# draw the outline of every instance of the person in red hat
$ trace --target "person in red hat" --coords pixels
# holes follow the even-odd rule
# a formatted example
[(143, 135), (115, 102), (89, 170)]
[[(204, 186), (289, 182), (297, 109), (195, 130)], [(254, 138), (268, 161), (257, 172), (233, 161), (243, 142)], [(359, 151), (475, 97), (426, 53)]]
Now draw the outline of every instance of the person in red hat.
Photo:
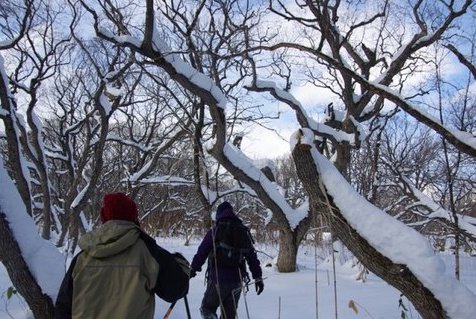
[(158, 284), (159, 263), (157, 258), (154, 254), (156, 244), (154, 240), (141, 231), (139, 224), (138, 210), (135, 202), (124, 193), (112, 193), (104, 196), (103, 206), (100, 213), (101, 226), (90, 232), (83, 235), (79, 241), (79, 246), (82, 250), (72, 261), (63, 281), (55, 305), (55, 318), (86, 318), (105, 319), (113, 318), (142, 319), (154, 317), (155, 299), (154, 290)]

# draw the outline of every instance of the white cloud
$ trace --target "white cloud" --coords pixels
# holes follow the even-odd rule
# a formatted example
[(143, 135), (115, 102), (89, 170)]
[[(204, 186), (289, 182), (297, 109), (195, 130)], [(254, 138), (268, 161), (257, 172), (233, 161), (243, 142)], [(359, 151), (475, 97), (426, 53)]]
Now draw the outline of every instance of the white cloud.
[[(289, 125), (288, 127), (284, 127), (278, 130), (279, 135), (275, 132), (259, 126), (254, 127), (251, 131), (245, 134), (241, 146), (241, 148), (246, 155), (253, 159), (261, 159), (266, 158), (268, 159), (280, 157), (286, 154), (290, 153), (289, 139), (292, 133), (296, 129), (296, 125)], [(290, 127), (294, 126), (294, 128)]]
[(291, 92), (296, 99), (299, 100), (309, 113), (314, 115), (313, 112), (317, 109), (324, 109), (329, 103), (334, 102), (338, 99), (336, 95), (327, 89), (317, 87), (311, 83), (306, 83), (306, 84), (294, 87)]
[[(276, 112), (279, 112), (280, 118), (268, 124), (269, 129), (256, 125), (247, 128), (242, 141), (241, 148), (246, 155), (253, 159), (272, 158), (276, 158), (290, 153), (290, 146), (289, 144), (290, 136), (299, 128), (294, 111), (287, 105), (282, 102), (278, 103)], [(319, 120), (319, 117), (324, 115), (324, 108), (331, 102), (336, 101), (335, 95), (328, 90), (316, 87), (310, 83), (298, 86), (295, 86), (291, 91), (294, 97), (304, 106), (307, 111), (315, 120)]]

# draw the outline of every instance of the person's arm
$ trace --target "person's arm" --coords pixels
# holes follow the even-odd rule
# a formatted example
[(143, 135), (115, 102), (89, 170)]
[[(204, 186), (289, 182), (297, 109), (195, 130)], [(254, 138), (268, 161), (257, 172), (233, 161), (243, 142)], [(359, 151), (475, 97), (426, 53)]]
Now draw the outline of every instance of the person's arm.
[[(141, 230), (139, 237), (143, 241), (152, 257), (156, 261), (159, 266), (159, 272), (160, 270), (160, 266), (161, 256), (164, 254), (163, 250), (165, 250), (157, 244), (156, 240), (143, 231)], [(160, 285), (159, 279), (160, 281), (159, 275), (153, 289), (154, 293), (157, 293), (157, 290)]]
[(209, 255), (213, 248), (213, 244), (212, 231), (214, 230), (209, 230), (202, 241), (197, 250), (197, 252), (193, 258), (191, 265), (192, 270), (195, 272), (200, 272), (202, 269), (202, 267)]
[(263, 292), (264, 288), (264, 283), (262, 279), (262, 270), (255, 250), (253, 246), (252, 249), (245, 256), (247, 263), (252, 275), (252, 277), (255, 281), (255, 288), (258, 295), (259, 295)]
[(257, 278), (261, 278), (262, 276), (262, 270), (261, 268), (259, 258), (258, 260), (256, 252), (254, 248), (254, 246), (245, 256), (248, 266), (252, 275), (252, 278), (256, 280)]
[(55, 304), (55, 319), (70, 319), (72, 316), (72, 308), (73, 286), (73, 282), (72, 273), (78, 257), (82, 253), (80, 253), (74, 257), (64, 278), (61, 285)]

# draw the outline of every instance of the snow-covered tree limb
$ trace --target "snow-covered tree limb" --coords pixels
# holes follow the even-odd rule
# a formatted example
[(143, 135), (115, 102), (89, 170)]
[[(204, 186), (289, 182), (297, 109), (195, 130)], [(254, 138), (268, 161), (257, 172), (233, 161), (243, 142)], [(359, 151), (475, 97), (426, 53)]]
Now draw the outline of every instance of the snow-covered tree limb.
[(0, 163), (0, 187), (2, 191), (0, 195), (0, 260), (5, 266), (15, 287), (26, 301), (32, 311), (35, 318), (51, 318), (53, 311), (53, 306), (64, 271), (64, 258), (52, 243), (43, 239), (38, 235), (36, 226), (31, 218), (27, 213), (24, 205), (12, 181), (6, 172), (2, 163)]
[[(331, 6), (325, 1), (306, 1), (306, 5), (316, 20), (294, 16), (281, 4), (282, 13), (275, 8), (274, 12), (293, 20), (306, 22), (305, 27), (319, 31), (319, 41), (312, 40), (308, 45), (304, 41), (288, 42), (284, 41), (274, 44), (246, 48), (248, 53), (263, 50), (272, 51), (287, 50), (292, 49), (309, 55), (337, 72), (342, 77), (335, 81), (342, 82), (341, 98), (346, 106), (346, 112), (360, 122), (368, 117), (369, 112), (368, 107), (374, 97), (384, 98), (394, 103), (417, 120), (429, 127), (463, 152), (476, 158), (476, 137), (469, 132), (452, 129), (422, 110), (398, 92), (389, 87), (402, 71), (414, 58), (418, 58), (418, 53), (433, 44), (451, 31), (451, 26), (466, 13), (473, 1), (467, 0), (442, 5), (441, 20), (429, 29), (428, 25), (429, 21), (424, 21), (422, 12), (424, 9), (423, 0), (409, 6), (412, 10), (416, 24), (416, 30), (412, 36), (401, 41), (399, 49), (391, 55), (391, 61), (380, 60), (383, 66), (378, 77), (372, 80), (369, 70), (377, 65), (377, 52), (372, 50), (362, 43), (362, 49), (366, 58), (355, 49), (356, 45), (350, 42), (350, 38), (355, 29), (365, 25), (379, 17), (383, 18), (391, 14), (387, 9), (389, 3), (385, 0), (381, 12), (371, 17), (362, 24), (357, 23), (353, 24), (345, 35), (340, 32), (338, 10), (341, 3)], [(361, 86), (358, 99), (354, 99), (355, 85), (354, 81)], [(376, 102), (370, 114), (375, 114), (379, 112), (382, 104)]]
[[(412, 303), (424, 318), (472, 318), (476, 310), (476, 296), (466, 287), (445, 273), (444, 264), (435, 254), (426, 240), (417, 232), (383, 212), (362, 198), (323, 155), (319, 153), (313, 144), (313, 133), (309, 130), (300, 130), (294, 135), (293, 156), (300, 178), (310, 197), (312, 206), (323, 214), (332, 231), (366, 267), (402, 292)], [(464, 307), (456, 305), (465, 299)], [(319, 188), (319, 183), (323, 183), (323, 188)], [(375, 231), (378, 229), (385, 229), (385, 231)], [(330, 205), (328, 209), (326, 202)]]
[(12, 170), (12, 175), (18, 188), (20, 194), (29, 214), (32, 215), (32, 207), (29, 180), (29, 172), (26, 166), (26, 160), (21, 150), (20, 137), (21, 133), (18, 127), (18, 121), (16, 111), (16, 101), (10, 89), (8, 76), (5, 71), (4, 60), (0, 53), (0, 100), (2, 113), (0, 115), (0, 119), (2, 120), (5, 127), (8, 153), (9, 154), (8, 163)]

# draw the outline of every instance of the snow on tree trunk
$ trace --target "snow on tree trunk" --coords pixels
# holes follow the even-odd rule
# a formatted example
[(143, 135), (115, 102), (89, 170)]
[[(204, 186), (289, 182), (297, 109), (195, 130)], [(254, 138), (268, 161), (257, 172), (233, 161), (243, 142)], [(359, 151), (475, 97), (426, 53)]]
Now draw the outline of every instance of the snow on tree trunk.
[(5, 112), (9, 116), (2, 116), (2, 121), (4, 128), (6, 143), (5, 143), (8, 156), (5, 160), (11, 171), (19, 192), (29, 215), (32, 215), (31, 208), (31, 202), (29, 185), (25, 177), (22, 173), (24, 171), (22, 155), (20, 149), (20, 145), (18, 131), (15, 122), (15, 106), (14, 104), (15, 100), (10, 97), (9, 92), (8, 78), (3, 71), (4, 71), (4, 60), (1, 54), (0, 57), (0, 99), (1, 111)]
[(65, 270), (64, 263), (64, 258), (52, 243), (41, 238), (38, 234), (38, 230), (30, 216), (29, 216), (22, 200), (13, 182), (6, 172), (2, 162), (0, 162), (0, 206), (0, 260), (4, 265), (14, 286), (23, 297), (30, 308), (35, 318), (53, 318), (53, 305)]
[(304, 186), (309, 194), (313, 209), (323, 215), (331, 228), (335, 236), (340, 239), (353, 254), (371, 271), (401, 291), (413, 304), (423, 318), (446, 318), (440, 303), (421, 282), (419, 282), (411, 272), (403, 265), (395, 264), (372, 247), (348, 224), (343, 216), (339, 212), (338, 208), (332, 205), (332, 214), (330, 213), (323, 195), (319, 188), (319, 180), (312, 156), (302, 144), (294, 149), (293, 154), (298, 173)]
[(30, 308), (35, 318), (39, 319), (43, 318), (47, 319), (53, 317), (53, 313), (54, 308), (52, 299), (48, 295), (44, 294), (36, 281), (22, 255), (20, 248), (17, 243), (7, 221), (4, 213), (0, 209), (0, 260), (4, 265), (15, 288), (22, 296)]

